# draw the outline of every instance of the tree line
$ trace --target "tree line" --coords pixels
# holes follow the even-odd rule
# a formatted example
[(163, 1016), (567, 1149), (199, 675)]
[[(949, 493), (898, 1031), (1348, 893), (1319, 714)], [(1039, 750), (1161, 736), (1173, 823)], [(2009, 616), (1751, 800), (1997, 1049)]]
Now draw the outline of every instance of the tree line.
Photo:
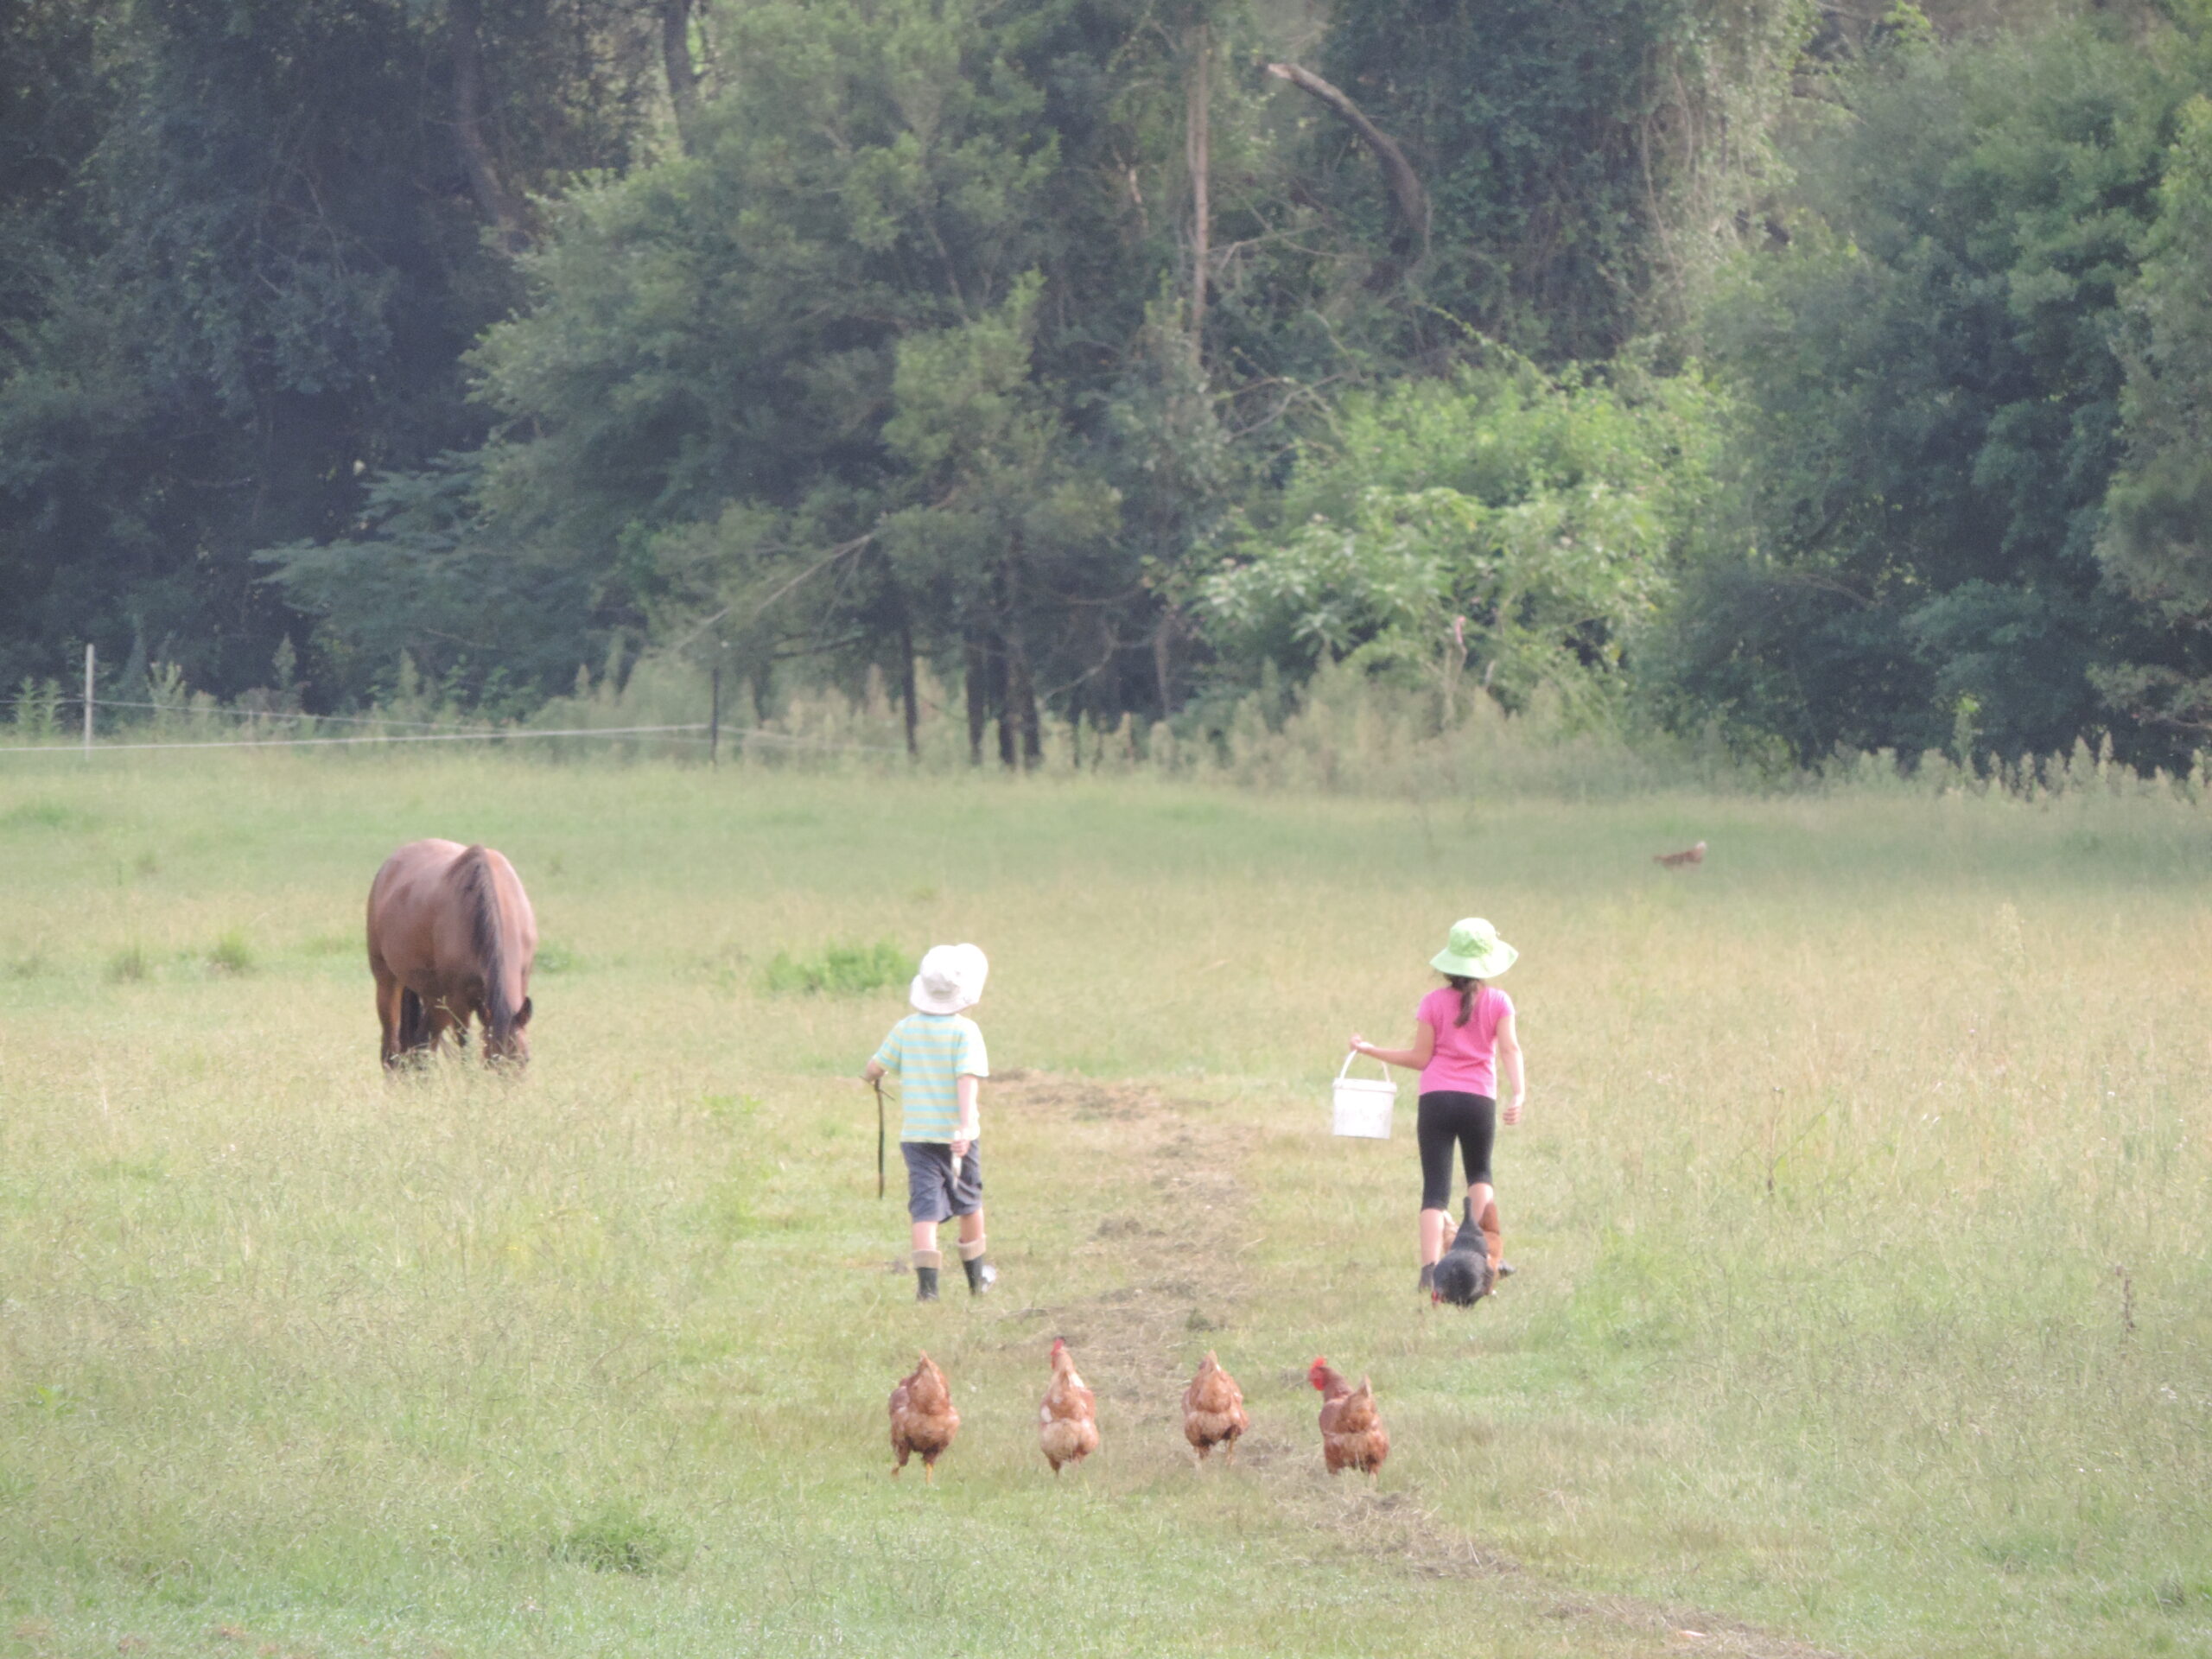
[(2212, 5), (1639, 0), (24, 0), (0, 29), (0, 684), (35, 692), (95, 643), (119, 697), (153, 682), (352, 709), (427, 683), (460, 707), (512, 715), (656, 652), (721, 666), (765, 715), (792, 685), (881, 678), (915, 721), (925, 683), (958, 687), (976, 758), (1032, 762), (1045, 719), (1212, 721), (1243, 695), (1336, 664), (1406, 685), (1448, 721), (1478, 696), (1591, 721), (1711, 732), (1747, 753), (1808, 762), (1840, 747), (2018, 756), (2101, 733), (2141, 764), (2173, 764), (2211, 733)]

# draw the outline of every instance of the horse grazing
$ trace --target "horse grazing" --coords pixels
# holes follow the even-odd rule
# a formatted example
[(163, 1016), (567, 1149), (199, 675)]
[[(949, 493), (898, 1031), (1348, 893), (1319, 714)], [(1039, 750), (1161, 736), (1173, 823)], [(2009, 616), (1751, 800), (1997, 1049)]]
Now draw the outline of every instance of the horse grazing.
[(516, 872), (504, 855), (486, 847), (431, 839), (407, 843), (385, 860), (372, 882), (367, 906), (367, 945), (382, 1032), (382, 1058), (387, 1069), (396, 1067), (412, 1053), (437, 1048), (448, 1029), (464, 1047), (472, 1015), (481, 1021), (485, 1060), (523, 1065), (528, 1059), (527, 1027), (533, 1012), (527, 985), (538, 938), (531, 907)]

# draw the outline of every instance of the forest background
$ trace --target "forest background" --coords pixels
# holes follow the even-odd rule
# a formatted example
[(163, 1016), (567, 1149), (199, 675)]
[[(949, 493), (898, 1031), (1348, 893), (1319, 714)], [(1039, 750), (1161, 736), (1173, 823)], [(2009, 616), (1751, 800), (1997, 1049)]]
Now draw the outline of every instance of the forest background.
[(1033, 765), (1047, 730), (1165, 721), (1186, 743), (1294, 709), (1317, 672), (1363, 677), (1446, 728), (1480, 703), (1657, 743), (1692, 737), (1767, 768), (1878, 750), (1971, 765), (2107, 742), (2135, 766), (2185, 767), (2212, 721), (2212, 3), (1823, 4), (1766, 0), (19, 0), (0, 20), (0, 682), (35, 725), (94, 645), (105, 700), (343, 713), (412, 700), (512, 720), (581, 690), (618, 696), (641, 664), (726, 677), (765, 721), (795, 695), (874, 690), (906, 718), (964, 717), (970, 757)]

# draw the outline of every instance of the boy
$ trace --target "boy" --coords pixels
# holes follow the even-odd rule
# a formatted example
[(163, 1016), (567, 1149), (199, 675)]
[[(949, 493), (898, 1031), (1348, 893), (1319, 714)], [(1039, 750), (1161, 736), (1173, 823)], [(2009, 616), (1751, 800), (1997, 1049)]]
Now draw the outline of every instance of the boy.
[(941, 1257), (937, 1227), (947, 1218), (959, 1217), (959, 1252), (972, 1294), (985, 1294), (997, 1279), (987, 1260), (979, 1147), (979, 1080), (989, 1074), (987, 1052), (981, 1030), (963, 1012), (979, 1003), (988, 971), (986, 955), (973, 944), (934, 946), (925, 954), (910, 986), (910, 1002), (916, 1011), (896, 1024), (861, 1075), (872, 1084), (887, 1073), (899, 1077), (902, 1115), (900, 1146), (908, 1172), (912, 1254), (918, 1280), (917, 1301), (937, 1301)]

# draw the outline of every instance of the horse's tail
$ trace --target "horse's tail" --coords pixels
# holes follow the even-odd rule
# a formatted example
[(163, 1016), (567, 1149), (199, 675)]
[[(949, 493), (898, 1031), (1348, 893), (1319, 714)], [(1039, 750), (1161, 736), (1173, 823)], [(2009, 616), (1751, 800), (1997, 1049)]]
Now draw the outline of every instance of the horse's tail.
[(467, 848), (458, 862), (459, 889), (471, 916), (473, 942), (484, 982), (487, 1052), (502, 1052), (513, 1039), (518, 1010), (508, 995), (504, 919), (490, 851), (480, 844)]

